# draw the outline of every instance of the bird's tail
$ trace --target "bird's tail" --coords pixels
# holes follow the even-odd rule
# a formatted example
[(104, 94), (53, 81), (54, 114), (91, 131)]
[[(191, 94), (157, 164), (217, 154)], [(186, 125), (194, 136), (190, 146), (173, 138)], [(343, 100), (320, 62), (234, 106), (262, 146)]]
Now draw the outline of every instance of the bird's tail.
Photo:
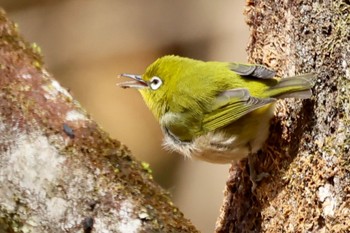
[(313, 87), (314, 83), (315, 75), (312, 73), (306, 73), (308, 74), (304, 74), (296, 76), (285, 78), (281, 78), (278, 83), (274, 86), (270, 87), (267, 91), (269, 92), (269, 97), (274, 97), (279, 99), (288, 98), (293, 98), (306, 99), (310, 98), (312, 94), (311, 89)]

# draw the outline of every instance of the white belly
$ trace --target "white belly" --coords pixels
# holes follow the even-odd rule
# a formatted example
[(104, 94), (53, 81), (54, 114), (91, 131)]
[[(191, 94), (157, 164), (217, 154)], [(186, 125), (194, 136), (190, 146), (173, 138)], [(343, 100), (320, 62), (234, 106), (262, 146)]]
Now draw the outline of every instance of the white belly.
[(239, 137), (235, 136), (226, 137), (220, 133), (213, 133), (211, 132), (197, 138), (192, 142), (182, 142), (180, 143), (173, 140), (170, 136), (166, 135), (164, 140), (164, 144), (166, 148), (180, 153), (188, 157), (192, 157), (209, 162), (214, 163), (229, 163), (240, 160), (248, 156), (250, 150), (249, 145), (251, 148), (251, 152), (254, 153), (259, 150), (266, 139), (268, 135), (268, 128), (259, 133), (260, 136), (253, 139), (248, 142), (246, 141), (241, 141)]

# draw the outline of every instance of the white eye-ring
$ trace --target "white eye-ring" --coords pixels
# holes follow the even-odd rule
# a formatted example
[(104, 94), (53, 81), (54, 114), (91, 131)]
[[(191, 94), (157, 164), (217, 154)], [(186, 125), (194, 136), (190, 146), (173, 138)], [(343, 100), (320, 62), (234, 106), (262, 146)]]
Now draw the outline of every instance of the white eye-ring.
[(162, 81), (159, 77), (155, 76), (153, 76), (150, 81), (150, 87), (152, 90), (156, 90), (161, 86), (163, 82)]

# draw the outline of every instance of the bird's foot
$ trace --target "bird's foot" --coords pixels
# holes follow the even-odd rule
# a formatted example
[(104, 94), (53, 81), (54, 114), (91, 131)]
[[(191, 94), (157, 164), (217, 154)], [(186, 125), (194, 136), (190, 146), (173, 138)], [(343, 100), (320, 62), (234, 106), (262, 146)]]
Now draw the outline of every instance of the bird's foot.
[(257, 174), (255, 169), (254, 166), (254, 162), (255, 158), (253, 154), (252, 154), (250, 149), (250, 152), (248, 156), (248, 160), (249, 172), (250, 177), (249, 177), (252, 184), (252, 185), (251, 189), (252, 193), (256, 194), (257, 183), (261, 181), (263, 179), (271, 175), (268, 173), (264, 172)]

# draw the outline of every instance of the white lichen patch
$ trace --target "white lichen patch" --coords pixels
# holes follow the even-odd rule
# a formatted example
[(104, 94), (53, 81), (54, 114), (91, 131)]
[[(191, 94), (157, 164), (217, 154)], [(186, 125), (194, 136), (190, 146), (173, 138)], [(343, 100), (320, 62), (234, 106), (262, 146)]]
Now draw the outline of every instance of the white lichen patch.
[(94, 228), (96, 232), (108, 232), (131, 233), (138, 233), (142, 223), (140, 219), (135, 216), (134, 211), (134, 207), (133, 203), (129, 200), (125, 200), (120, 203), (120, 208), (118, 209), (111, 209), (111, 211), (114, 216), (118, 216), (119, 220), (114, 221), (113, 223), (109, 223), (103, 222), (101, 218), (96, 217), (95, 220)]
[(67, 96), (67, 97), (72, 98), (72, 97), (67, 90), (60, 85), (56, 80), (52, 80), (52, 86), (56, 88), (57, 91)]
[(67, 90), (60, 85), (56, 80), (52, 80), (51, 83), (47, 84), (43, 86), (42, 85), (43, 91), (44, 89), (46, 93), (44, 93), (45, 98), (51, 100), (55, 100), (59, 94), (63, 94), (64, 95), (71, 100), (73, 99), (72, 97)]
[[(60, 166), (65, 160), (63, 156), (60, 156), (55, 148), (51, 146), (45, 137), (35, 135), (38, 133), (32, 133), (31, 137), (27, 135), (20, 135), (14, 140), (8, 141), (9, 145), (9, 149), (3, 156), (2, 162), (0, 164), (0, 179), (2, 186), (0, 190), (0, 205), (15, 207), (13, 197), (21, 193), (25, 193), (30, 196), (35, 196), (38, 198), (43, 198), (46, 194), (45, 187), (56, 179), (61, 170)], [(36, 202), (28, 203), (34, 206)]]
[(105, 233), (109, 233), (111, 232), (109, 228), (111, 228), (111, 225), (103, 222), (100, 218), (95, 218), (94, 221), (94, 229), (96, 232)]
[(53, 219), (51, 220), (57, 221), (59, 220), (64, 216), (67, 209), (68, 204), (67, 201), (61, 198), (54, 197), (52, 198), (46, 202), (46, 207), (47, 205), (46, 211), (47, 209), (47, 214), (48, 218)]
[(76, 110), (72, 110), (68, 112), (67, 113), (65, 119), (68, 121), (75, 121), (84, 120), (82, 121), (88, 120), (84, 114)]
[(333, 217), (335, 213), (335, 210), (337, 206), (337, 202), (334, 194), (332, 190), (333, 188), (333, 186), (329, 184), (325, 184), (325, 185), (319, 188), (318, 191), (318, 195), (319, 201), (323, 203), (322, 205), (323, 209), (323, 215), (326, 216)]
[[(42, 136), (40, 132), (32, 132), (27, 134), (12, 135), (12, 139), (7, 141), (8, 150), (2, 154), (2, 159), (0, 162), (0, 181), (1, 185), (0, 192), (0, 206), (8, 211), (16, 212), (17, 215), (30, 216), (22, 226), (21, 231), (26, 232), (35, 232), (38, 222), (46, 221), (59, 220), (63, 219), (68, 205), (65, 200), (57, 197), (48, 198), (51, 194), (52, 188), (55, 183), (61, 176), (62, 166), (66, 160), (64, 156), (60, 155), (58, 149), (51, 145), (47, 138)], [(25, 201), (18, 205), (17, 198), (23, 196)], [(0, 143), (5, 141), (0, 139)]]
[(46, 78), (49, 78), (50, 77), (50, 73), (44, 68), (41, 69), (43, 70), (41, 70), (43, 74)]
[[(15, 144), (11, 146), (9, 153), (10, 153), (8, 163), (1, 169), (1, 173), (7, 174), (12, 180), (12, 182), (19, 184), (19, 186), (36, 194), (40, 194), (44, 195), (43, 188), (47, 184), (52, 182), (55, 180), (61, 169), (60, 167), (65, 160), (65, 158), (58, 153), (57, 149), (50, 145), (46, 137), (38, 135), (34, 135), (37, 133), (32, 133), (30, 136), (26, 135), (20, 136), (17, 139)], [(18, 178), (15, 180), (12, 178)]]
[(24, 73), (26, 74), (21, 74), (21, 78), (26, 79), (31, 79), (32, 77), (32, 75), (28, 73)]
[(122, 220), (119, 224), (119, 228), (120, 232), (131, 233), (137, 233), (139, 228), (141, 225), (141, 221), (133, 215), (133, 204), (129, 201), (125, 201), (121, 203), (121, 206), (119, 211), (119, 215)]

